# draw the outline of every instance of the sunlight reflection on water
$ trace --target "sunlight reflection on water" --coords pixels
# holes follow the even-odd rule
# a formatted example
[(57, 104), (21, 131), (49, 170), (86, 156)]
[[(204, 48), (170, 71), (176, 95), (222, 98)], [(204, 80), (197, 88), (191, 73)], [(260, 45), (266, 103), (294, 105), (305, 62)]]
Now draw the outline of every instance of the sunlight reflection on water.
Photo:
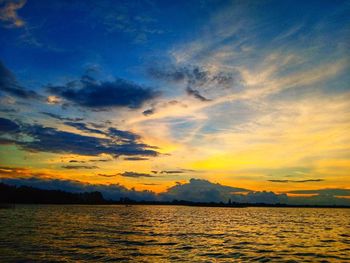
[(350, 262), (350, 209), (288, 208), (217, 208), (174, 206), (87, 206), (69, 205), (65, 206), (43, 205), (22, 205), (12, 209), (0, 209), (0, 262), (29, 261), (49, 261), (68, 262), (85, 261), (89, 262), (120, 261), (145, 262), (245, 262), (249, 261), (268, 262)]

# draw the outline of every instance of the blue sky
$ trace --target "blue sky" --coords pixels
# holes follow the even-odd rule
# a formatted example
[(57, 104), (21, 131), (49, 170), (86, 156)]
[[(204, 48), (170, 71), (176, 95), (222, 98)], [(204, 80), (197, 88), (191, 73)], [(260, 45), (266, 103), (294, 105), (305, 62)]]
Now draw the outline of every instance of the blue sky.
[[(61, 1), (1, 0), (0, 5), (0, 88), (1, 140), (0, 151), (3, 167), (25, 172), (10, 176), (55, 178), (101, 184), (117, 183), (142, 190), (164, 191), (178, 182), (184, 183), (193, 178), (259, 191), (264, 189), (279, 192), (349, 187), (350, 139), (347, 131), (350, 127), (349, 102), (349, 69), (350, 1), (105, 1)], [(152, 171), (178, 171), (178, 173), (152, 173)]]

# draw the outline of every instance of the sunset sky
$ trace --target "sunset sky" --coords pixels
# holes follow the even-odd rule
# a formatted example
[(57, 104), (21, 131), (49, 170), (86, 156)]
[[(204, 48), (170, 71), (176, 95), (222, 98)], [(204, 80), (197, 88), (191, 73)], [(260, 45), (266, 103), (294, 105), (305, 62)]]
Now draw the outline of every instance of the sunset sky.
[(0, 178), (30, 178), (75, 180), (92, 184), (117, 184), (138, 190), (151, 190), (159, 193), (176, 184), (188, 182), (192, 178), (203, 179), (211, 182), (258, 191), (266, 190), (278, 193), (329, 188), (350, 189), (350, 1), (152, 1), (64, 1), (24, 0), (14, 1), (0, 0)]

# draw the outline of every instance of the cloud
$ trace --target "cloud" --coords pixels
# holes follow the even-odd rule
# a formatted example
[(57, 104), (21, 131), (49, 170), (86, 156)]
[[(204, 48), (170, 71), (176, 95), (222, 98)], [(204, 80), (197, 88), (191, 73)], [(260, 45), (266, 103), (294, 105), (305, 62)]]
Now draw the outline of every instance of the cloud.
[(227, 202), (231, 197), (233, 192), (249, 192), (249, 190), (241, 188), (236, 188), (212, 183), (206, 180), (196, 179), (190, 179), (189, 183), (183, 184), (178, 184), (174, 186), (169, 188), (166, 192), (161, 194), (162, 199), (169, 200), (175, 200), (173, 199), (201, 202)]
[(20, 128), (18, 124), (8, 119), (0, 117), (0, 134), (3, 133), (14, 133), (19, 132)]
[(151, 171), (157, 173), (159, 172), (161, 174), (180, 174), (189, 172), (193, 173), (194, 172), (199, 172), (198, 170), (188, 169), (178, 169), (174, 170), (169, 170), (155, 171)]
[[(121, 130), (111, 127), (106, 130), (101, 129), (97, 129), (88, 127), (86, 123), (76, 122), (64, 122), (64, 124), (75, 128), (81, 131), (91, 133), (99, 134), (104, 135), (111, 138), (113, 140), (117, 140), (118, 142), (127, 143), (135, 143), (141, 139), (141, 136), (135, 133), (129, 131)], [(91, 126), (98, 127), (105, 127), (103, 126), (90, 123)], [(150, 148), (152, 148), (151, 145)]]
[(210, 101), (212, 100), (207, 98), (203, 96), (202, 96), (198, 90), (195, 90), (189, 87), (187, 87), (186, 90), (187, 94), (194, 97), (195, 98), (201, 101), (206, 102)]
[(97, 129), (93, 129), (88, 127), (87, 126), (85, 123), (73, 122), (64, 122), (64, 124), (75, 128), (81, 131), (90, 133), (103, 134), (104, 136), (105, 132), (102, 131)]
[[(158, 24), (156, 19), (154, 17), (159, 11), (157, 7), (153, 3), (146, 1), (141, 1), (136, 5), (127, 1), (123, 2), (119, 2), (118, 5), (112, 7), (110, 6), (106, 9), (105, 5), (102, 10), (102, 14), (99, 14), (98, 20), (102, 19), (104, 25), (108, 33), (112, 33), (119, 32), (124, 34), (132, 39), (134, 44), (142, 44), (147, 42), (150, 36), (163, 34), (164, 32)], [(93, 9), (96, 9), (96, 5), (94, 5)]]
[(132, 109), (140, 108), (144, 103), (152, 100), (159, 96), (160, 93), (150, 88), (141, 86), (137, 84), (121, 79), (117, 79), (112, 82), (98, 82), (91, 78), (92, 77), (83, 76), (81, 80), (73, 83), (69, 83), (64, 86), (52, 86), (48, 87), (49, 92), (62, 97), (83, 107), (94, 109), (104, 110), (108, 108), (117, 107), (126, 107)]
[(112, 160), (110, 159), (98, 159), (94, 160), (89, 160), (89, 162), (108, 162)]
[(173, 106), (180, 106), (184, 108), (187, 108), (187, 105), (176, 100), (169, 100), (171, 101), (164, 102), (157, 104), (153, 104), (151, 108), (144, 111), (143, 110), (143, 115), (145, 116), (149, 116), (154, 114), (162, 109), (167, 108)]
[(70, 160), (69, 163), (85, 163), (85, 161), (74, 160)]
[(191, 172), (189, 173), (200, 172), (199, 170), (187, 169), (176, 169), (174, 170), (163, 170), (159, 171), (155, 170), (150, 171), (154, 174), (181, 174)]
[(313, 182), (320, 182), (325, 180), (323, 179), (312, 179), (296, 180), (279, 180), (275, 179), (277, 180), (271, 179), (273, 180), (268, 180), (269, 182), (282, 183), (290, 183), (288, 182), (294, 183), (298, 183)]
[(146, 117), (147, 116), (154, 114), (155, 110), (153, 109), (150, 109), (143, 111), (143, 113)]
[(42, 114), (58, 120), (64, 121), (68, 121), (75, 122), (85, 120), (82, 118), (75, 118), (63, 117), (57, 114), (55, 114), (47, 112), (39, 112)]
[(161, 65), (154, 67), (155, 66), (148, 68), (148, 73), (151, 77), (162, 80), (173, 82), (183, 82), (194, 85), (200, 86), (204, 83), (209, 80), (208, 72), (197, 66), (194, 67), (169, 65)]
[(116, 174), (99, 174), (101, 173), (97, 174), (98, 176), (110, 178), (115, 177), (118, 175)]
[(96, 166), (92, 166), (80, 165), (65, 165), (67, 166), (62, 166), (62, 168), (69, 169), (97, 169), (100, 167)]
[(231, 69), (227, 72), (208, 69), (204, 67), (188, 65), (173, 65), (163, 65), (153, 66), (148, 69), (148, 74), (153, 78), (166, 81), (166, 82), (183, 83), (187, 86), (193, 86), (197, 87), (212, 86), (216, 88), (220, 87), (223, 88), (230, 88), (242, 81), (242, 78), (237, 70)]
[(160, 171), (161, 174), (178, 174), (183, 173), (186, 171), (180, 170), (163, 170), (165, 171)]
[(13, 96), (16, 97), (23, 99), (38, 99), (42, 101), (43, 97), (34, 91), (25, 89), (25, 88), (19, 85), (15, 77), (10, 70), (6, 68), (4, 64), (0, 61), (0, 90)]
[(120, 173), (121, 176), (126, 177), (138, 178), (141, 177), (154, 177), (153, 175), (145, 173), (131, 172), (126, 171), (122, 173)]
[(329, 189), (311, 190), (300, 190), (288, 191), (288, 193), (294, 194), (298, 194), (302, 195), (306, 194), (314, 194), (326, 196), (350, 196), (350, 189), (345, 189), (333, 188), (335, 189), (330, 188)]
[(20, 28), (18, 27), (23, 27), (25, 25), (25, 21), (20, 17), (18, 16), (17, 11), (22, 8), (25, 4), (27, 0), (19, 0), (15, 1), (9, 0), (1, 0), (0, 3), (0, 19), (3, 23), (5, 27), (14, 28), (12, 27)]
[[(203, 102), (208, 102), (213, 100), (206, 97), (207, 96), (202, 95), (202, 90), (216, 97), (221, 96), (219, 90), (225, 90), (225, 94), (230, 89), (237, 88), (243, 80), (239, 71), (232, 68), (228, 71), (221, 70), (203, 66), (181, 65), (176, 65), (172, 64), (168, 65), (163, 65), (152, 66), (148, 70), (148, 74), (152, 77), (156, 79), (162, 80), (168, 83), (171, 82), (183, 85), (187, 94)], [(155, 112), (151, 111), (146, 111), (143, 115), (149, 115)]]
[[(20, 127), (20, 133), (31, 138), (31, 140), (13, 140), (12, 143), (17, 145), (26, 150), (30, 151), (39, 152), (66, 153), (71, 153), (83, 155), (89, 155), (94, 156), (102, 154), (109, 154), (114, 156), (118, 156), (122, 155), (127, 156), (157, 156), (158, 152), (152, 149), (156, 147), (134, 141), (127, 140), (127, 141), (117, 141), (111, 138), (99, 138), (91, 136), (87, 136), (55, 129), (56, 128), (47, 127), (37, 124), (30, 125), (28, 124), (17, 125)], [(14, 129), (15, 127), (12, 121), (7, 119), (3, 119), (4, 126), (4, 130)]]
[(137, 161), (150, 160), (148, 158), (142, 157), (125, 157), (124, 160), (131, 161)]
[(114, 137), (114, 136), (123, 139), (121, 140), (131, 141), (135, 141), (141, 138), (140, 136), (132, 132), (128, 131), (119, 130), (115, 128), (111, 127), (113, 128), (109, 128), (108, 131), (109, 136)]

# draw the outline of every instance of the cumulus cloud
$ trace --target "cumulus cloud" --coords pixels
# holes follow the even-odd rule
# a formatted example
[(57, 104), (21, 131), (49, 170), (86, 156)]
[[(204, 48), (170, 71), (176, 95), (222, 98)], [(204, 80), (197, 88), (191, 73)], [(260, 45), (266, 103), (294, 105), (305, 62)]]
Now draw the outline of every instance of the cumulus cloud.
[(54, 94), (83, 107), (102, 110), (113, 107), (126, 107), (132, 109), (140, 108), (143, 104), (156, 98), (160, 93), (150, 88), (141, 86), (137, 84), (121, 79), (116, 79), (112, 82), (104, 81), (106, 82), (99, 82), (87, 76), (83, 76), (80, 81), (67, 83), (65, 86), (52, 86), (48, 87), (48, 91)]
[(135, 141), (127, 140), (121, 140), (117, 141), (112, 138), (100, 138), (91, 136), (87, 136), (43, 126), (38, 124), (19, 124), (7, 119), (2, 119), (3, 127), (3, 131), (20, 127), (19, 132), (25, 136), (29, 136), (32, 140), (21, 140), (13, 139), (12, 143), (17, 145), (24, 149), (29, 151), (40, 152), (65, 153), (69, 153), (94, 156), (102, 154), (109, 154), (114, 156), (118, 156), (122, 155), (127, 156), (157, 156), (158, 152), (154, 150), (155, 147)]
[(0, 91), (4, 92), (12, 96), (23, 99), (38, 99), (42, 100), (44, 98), (36, 92), (31, 90), (28, 90), (23, 87), (19, 85), (15, 77), (10, 70), (6, 68), (4, 64), (0, 61)]
[(0, 19), (5, 27), (18, 27), (16, 28), (22, 27), (25, 25), (25, 21), (20, 17), (19, 17), (17, 13), (19, 9), (20, 9), (25, 5), (26, 1), (27, 0), (14, 0), (16, 1), (10, 0), (1, 0), (0, 3)]
[(241, 188), (230, 187), (212, 183), (206, 180), (196, 179), (190, 179), (189, 183), (183, 184), (178, 184), (170, 188), (164, 193), (161, 194), (161, 197), (166, 200), (175, 200), (173, 199), (182, 200), (200, 202), (227, 202), (231, 197), (233, 192), (249, 192), (249, 190)]

